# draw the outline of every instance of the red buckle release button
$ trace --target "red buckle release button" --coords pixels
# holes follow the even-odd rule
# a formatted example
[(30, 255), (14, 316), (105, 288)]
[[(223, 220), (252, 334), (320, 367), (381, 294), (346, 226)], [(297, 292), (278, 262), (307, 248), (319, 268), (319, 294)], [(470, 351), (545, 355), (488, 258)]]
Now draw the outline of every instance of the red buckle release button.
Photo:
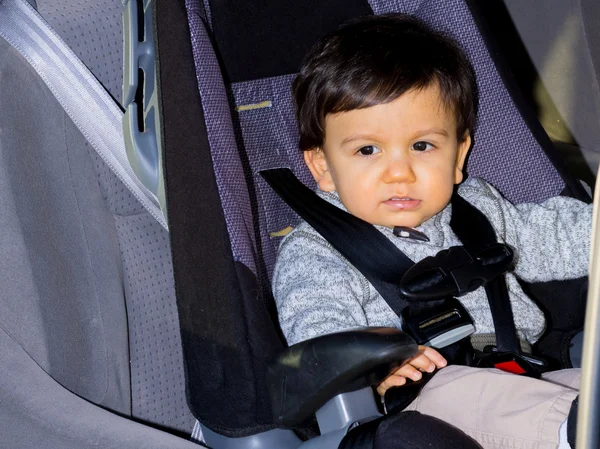
[(522, 374), (526, 373), (526, 370), (521, 367), (516, 361), (512, 360), (508, 361), (494, 364), (495, 367), (501, 370), (515, 374), (519, 375)]

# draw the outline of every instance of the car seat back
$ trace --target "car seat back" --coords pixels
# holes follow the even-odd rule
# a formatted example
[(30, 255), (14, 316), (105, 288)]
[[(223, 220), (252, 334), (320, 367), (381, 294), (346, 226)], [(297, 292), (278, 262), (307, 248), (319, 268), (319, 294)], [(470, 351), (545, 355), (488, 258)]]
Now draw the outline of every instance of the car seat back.
[(0, 110), (12, 112), (1, 114), (0, 123), (2, 130), (0, 145), (2, 227), (1, 276), (3, 280), (2, 311), (2, 329), (13, 338), (56, 380), (81, 396), (122, 413), (130, 413), (130, 399), (127, 327), (117, 235), (97, 186), (88, 182), (96, 177), (83, 137), (66, 124), (62, 110), (26, 62), (1, 40), (2, 55)]
[[(184, 377), (178, 318), (175, 300), (168, 234), (141, 206), (95, 152), (29, 64), (0, 38), (0, 121), (1, 221), (0, 244), (2, 261), (0, 275), (6, 294), (1, 295), (1, 329), (53, 379), (72, 392), (111, 411), (174, 432), (191, 433), (193, 419), (185, 399)], [(56, 2), (38, 1), (39, 11), (78, 54), (115, 98), (120, 98), (122, 67), (121, 1), (90, 2), (75, 0)], [(3, 365), (6, 377), (19, 375)], [(25, 436), (28, 429), (13, 429)]]

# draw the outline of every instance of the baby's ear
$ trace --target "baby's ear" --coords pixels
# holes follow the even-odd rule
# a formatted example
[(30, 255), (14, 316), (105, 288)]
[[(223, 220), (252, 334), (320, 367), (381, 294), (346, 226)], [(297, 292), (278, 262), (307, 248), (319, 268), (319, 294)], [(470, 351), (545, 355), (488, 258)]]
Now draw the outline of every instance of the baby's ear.
[(464, 176), (463, 174), (463, 170), (466, 160), (468, 154), (471, 146), (472, 140), (471, 141), (470, 131), (467, 130), (464, 137), (462, 141), (458, 143), (458, 147), (455, 161), (454, 174), (454, 184), (460, 184), (462, 181)]
[(304, 160), (320, 189), (324, 191), (335, 191), (335, 186), (331, 174), (328, 168), (328, 164), (324, 152), (319, 148), (304, 151)]

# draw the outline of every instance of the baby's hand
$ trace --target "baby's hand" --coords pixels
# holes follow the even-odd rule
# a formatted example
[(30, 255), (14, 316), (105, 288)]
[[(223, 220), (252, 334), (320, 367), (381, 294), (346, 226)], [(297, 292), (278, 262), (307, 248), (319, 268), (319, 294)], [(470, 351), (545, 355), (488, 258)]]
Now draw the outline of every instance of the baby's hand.
[(407, 378), (415, 381), (421, 379), (422, 376), (421, 371), (431, 373), (437, 368), (442, 368), (446, 366), (447, 362), (444, 357), (431, 347), (419, 346), (419, 350), (416, 356), (400, 367), (383, 381), (377, 388), (377, 392), (383, 397), (385, 393), (390, 387), (405, 385)]

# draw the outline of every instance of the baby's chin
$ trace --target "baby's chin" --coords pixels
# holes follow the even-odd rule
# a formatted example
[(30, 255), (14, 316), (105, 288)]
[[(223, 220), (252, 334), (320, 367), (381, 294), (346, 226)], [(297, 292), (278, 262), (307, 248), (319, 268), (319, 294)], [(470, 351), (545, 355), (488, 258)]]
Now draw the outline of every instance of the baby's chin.
[(417, 228), (427, 220), (383, 220), (377, 223), (371, 223), (377, 226), (380, 226), (392, 229), (396, 227)]
[(381, 225), (392, 229), (395, 227), (399, 227), (416, 228), (420, 226), (435, 215), (430, 213), (431, 211), (418, 210), (420, 211), (406, 211), (394, 213), (389, 215), (387, 214), (381, 217), (380, 221)]
[(427, 220), (416, 217), (405, 217), (405, 219), (398, 219), (398, 217), (384, 217), (362, 216), (359, 214), (352, 214), (373, 225), (378, 226), (384, 227), (392, 229), (395, 227), (401, 226), (402, 227), (415, 228), (419, 226)]
[(382, 220), (381, 225), (382, 226), (392, 229), (396, 227), (416, 228), (420, 226), (432, 217), (406, 217), (406, 219), (401, 220), (397, 219), (391, 220)]
[(373, 225), (392, 229), (399, 226), (410, 228), (416, 228), (432, 217), (428, 216), (424, 217), (420, 214), (413, 212), (407, 212), (409, 211), (393, 214), (375, 214), (370, 211), (369, 212), (363, 211), (353, 211), (347, 208), (351, 214)]

